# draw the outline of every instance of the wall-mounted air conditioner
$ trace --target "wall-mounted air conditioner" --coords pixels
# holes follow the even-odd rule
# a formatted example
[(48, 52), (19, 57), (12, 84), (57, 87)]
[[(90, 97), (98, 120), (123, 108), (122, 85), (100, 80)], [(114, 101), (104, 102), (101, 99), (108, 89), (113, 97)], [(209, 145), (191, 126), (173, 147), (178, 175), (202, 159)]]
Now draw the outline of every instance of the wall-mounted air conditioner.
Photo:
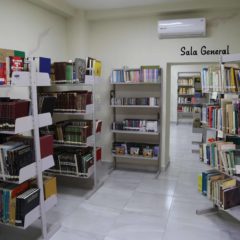
[(206, 19), (204, 18), (195, 18), (191, 19), (185, 19), (165, 20), (160, 20), (158, 23), (158, 34), (160, 39), (169, 38), (183, 38), (198, 37), (202, 37), (206, 36)]

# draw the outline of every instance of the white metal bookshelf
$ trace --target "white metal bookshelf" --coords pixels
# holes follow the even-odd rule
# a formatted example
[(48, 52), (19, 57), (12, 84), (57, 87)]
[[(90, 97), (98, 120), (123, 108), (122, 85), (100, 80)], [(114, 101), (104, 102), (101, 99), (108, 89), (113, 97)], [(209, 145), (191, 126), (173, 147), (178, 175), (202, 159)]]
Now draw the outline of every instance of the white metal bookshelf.
[[(158, 70), (160, 74), (159, 79), (156, 79), (147, 81), (143, 81), (141, 75), (139, 81), (114, 82), (112, 78), (110, 83), (112, 87), (112, 91), (114, 92), (114, 97), (127, 98), (131, 97), (141, 98), (145, 97), (148, 98), (152, 97), (159, 98), (159, 104), (154, 105), (149, 103), (148, 105), (124, 104), (114, 104), (111, 100), (110, 106), (113, 111), (113, 122), (115, 122), (122, 119), (123, 115), (127, 118), (131, 119), (133, 114), (135, 119), (143, 115), (144, 120), (153, 119), (158, 121), (158, 127), (157, 131), (143, 131), (142, 129), (133, 127), (126, 128), (122, 130), (116, 129), (111, 129), (113, 136), (113, 142), (123, 142), (127, 143), (129, 142), (133, 142), (141, 144), (151, 144), (155, 145), (159, 147), (159, 151), (158, 156), (144, 156), (139, 154), (135, 155), (127, 154), (116, 154), (113, 150), (112, 156), (114, 165), (114, 169), (122, 168), (125, 169), (133, 169), (147, 171), (156, 171), (158, 175), (161, 170), (161, 153), (160, 155), (161, 147), (161, 114), (162, 82), (162, 78), (161, 69)], [(136, 69), (128, 69), (124, 71), (131, 71)], [(123, 70), (121, 69), (113, 69), (116, 70)]]
[(42, 239), (47, 240), (57, 231), (60, 226), (57, 224), (47, 229), (46, 212), (50, 209), (57, 204), (57, 196), (55, 195), (45, 200), (44, 201), (43, 181), (43, 172), (53, 166), (54, 166), (54, 161), (52, 155), (46, 157), (42, 159), (40, 152), (40, 143), (39, 128), (53, 124), (52, 123), (52, 119), (50, 113), (38, 114), (37, 93), (37, 87), (42, 86), (46, 86), (50, 85), (50, 80), (49, 75), (45, 73), (41, 73), (36, 71), (36, 62), (32, 59), (29, 60), (30, 72), (13, 72), (11, 83), (12, 84), (4, 86), (9, 88), (14, 87), (30, 87), (31, 111), (32, 115), (16, 119), (15, 124), (12, 131), (0, 131), (0, 134), (16, 134), (28, 132), (33, 130), (34, 144), (35, 162), (24, 167), (20, 169), (18, 176), (9, 176), (4, 174), (0, 174), (3, 181), (12, 182), (19, 184), (24, 182), (32, 178), (37, 178), (37, 184), (40, 191), (40, 204), (26, 215), (24, 221), (24, 226), (21, 227), (9, 224), (1, 223), (2, 224), (23, 229), (25, 229), (34, 223), (39, 217), (41, 221), (42, 235)]
[[(227, 213), (239, 221), (240, 221), (240, 205), (229, 209), (224, 209), (217, 205), (218, 204), (213, 203), (213, 208), (201, 209), (196, 210), (196, 212), (199, 216), (200, 215), (212, 212), (216, 212), (220, 210), (225, 212)], [(227, 55), (224, 55), (220, 57), (220, 62), (221, 68), (224, 67), (224, 64), (229, 63), (240, 63), (240, 54), (231, 54)], [(211, 128), (206, 125), (206, 124), (207, 123), (203, 124), (203, 128), (206, 132), (207, 130), (214, 131), (215, 131), (218, 136), (220, 134), (224, 139), (227, 135), (236, 136), (240, 136), (237, 134), (225, 133), (221, 130), (215, 128)], [(207, 165), (210, 167), (217, 170), (217, 171), (221, 172), (226, 175), (237, 180), (238, 181), (240, 181), (240, 177), (236, 176), (231, 176), (226, 173), (221, 171), (217, 168), (211, 167), (213, 166)], [(223, 78), (222, 73), (221, 74), (221, 78)], [(223, 92), (223, 94), (229, 94), (224, 92)]]
[(72, 116), (77, 117), (73, 120), (80, 119), (85, 119), (92, 120), (93, 124), (92, 125), (92, 135), (87, 137), (86, 142), (81, 143), (77, 143), (64, 141), (60, 141), (54, 140), (54, 147), (63, 147), (80, 148), (93, 147), (93, 156), (94, 162), (93, 166), (89, 167), (88, 172), (86, 173), (65, 171), (56, 169), (49, 169), (47, 172), (52, 175), (69, 177), (82, 179), (91, 178), (93, 177), (94, 181), (94, 187), (98, 186), (97, 185), (97, 162), (96, 153), (97, 147), (96, 143), (100, 133), (96, 131), (96, 121), (97, 121), (95, 113), (96, 104), (95, 99), (95, 85), (101, 81), (101, 77), (97, 76), (89, 75), (85, 75), (85, 82), (83, 83), (76, 80), (63, 80), (52, 82), (51, 86), (41, 88), (41, 93), (48, 92), (61, 92), (68, 91), (69, 89), (77, 91), (78, 90), (87, 89), (92, 92), (92, 104), (88, 104), (85, 111), (78, 111), (55, 109), (53, 113), (53, 120), (55, 123), (58, 122), (58, 117), (62, 118), (67, 119)]

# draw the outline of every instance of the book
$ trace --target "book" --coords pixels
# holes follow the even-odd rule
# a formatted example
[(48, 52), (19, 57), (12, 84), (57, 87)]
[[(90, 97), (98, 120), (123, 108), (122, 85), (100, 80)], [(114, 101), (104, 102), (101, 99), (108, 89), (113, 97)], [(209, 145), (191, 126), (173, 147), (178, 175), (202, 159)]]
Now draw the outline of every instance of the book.
[(32, 188), (21, 194), (16, 198), (16, 218), (15, 222), (16, 226), (24, 226), (25, 218), (26, 215), (32, 210), (39, 205), (40, 199), (40, 193), (39, 189), (35, 188)]
[(80, 80), (78, 81), (80, 82), (85, 82), (86, 68), (86, 61), (83, 59), (79, 58), (75, 58), (73, 70), (75, 74), (74, 79)]

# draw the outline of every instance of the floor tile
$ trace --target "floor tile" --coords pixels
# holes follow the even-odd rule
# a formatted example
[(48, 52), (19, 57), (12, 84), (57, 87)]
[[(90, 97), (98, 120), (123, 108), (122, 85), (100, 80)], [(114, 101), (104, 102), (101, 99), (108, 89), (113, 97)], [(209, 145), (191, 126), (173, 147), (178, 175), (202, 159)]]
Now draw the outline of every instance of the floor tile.
[(147, 193), (135, 192), (125, 207), (124, 210), (130, 211), (147, 214), (160, 216), (164, 216), (164, 217), (168, 216), (170, 207), (172, 202), (172, 198), (171, 196), (156, 194)]

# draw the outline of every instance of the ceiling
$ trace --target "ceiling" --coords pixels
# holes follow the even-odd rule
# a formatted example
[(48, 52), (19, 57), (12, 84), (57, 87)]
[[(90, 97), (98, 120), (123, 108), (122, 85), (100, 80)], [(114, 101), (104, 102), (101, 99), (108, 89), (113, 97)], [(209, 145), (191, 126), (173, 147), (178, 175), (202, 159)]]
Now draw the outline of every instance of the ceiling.
[(183, 13), (198, 11), (214, 10), (218, 12), (222, 11), (231, 10), (238, 11), (239, 13), (240, 7), (240, 0), (26, 0), (41, 7), (53, 12), (61, 15), (65, 17), (73, 17), (79, 11), (75, 11), (78, 10), (85, 13), (86, 19), (90, 20), (94, 20), (112, 18), (117, 18), (151, 15)]
[[(186, 2), (186, 0), (63, 0), (71, 6), (75, 8), (78, 8), (84, 10), (101, 10), (125, 8), (146, 6), (158, 4), (167, 4), (171, 3), (173, 4), (177, 3)], [(202, 0), (187, 0), (187, 2), (197, 2)]]

